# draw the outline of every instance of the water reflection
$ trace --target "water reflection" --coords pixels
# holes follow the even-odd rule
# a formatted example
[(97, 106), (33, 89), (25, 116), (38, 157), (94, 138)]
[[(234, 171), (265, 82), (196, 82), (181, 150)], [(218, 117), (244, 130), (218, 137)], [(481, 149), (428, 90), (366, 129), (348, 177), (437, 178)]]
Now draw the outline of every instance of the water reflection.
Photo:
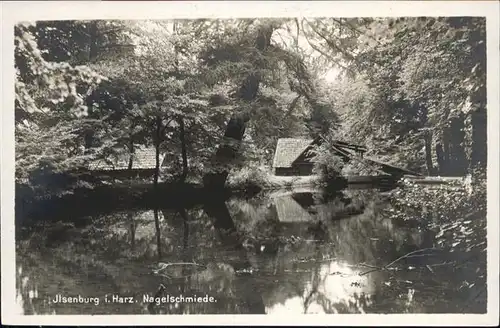
[[(368, 270), (382, 267), (402, 255), (414, 250), (433, 246), (433, 234), (417, 224), (411, 227), (397, 224), (386, 214), (390, 207), (377, 192), (355, 190), (327, 197), (319, 193), (278, 192), (250, 200), (233, 199), (226, 202), (215, 202), (191, 208), (125, 212), (94, 216), (86, 219), (92, 223), (82, 227), (67, 223), (43, 224), (17, 238), (17, 285), (19, 310), (26, 314), (139, 314), (252, 313), (256, 314), (309, 313), (431, 312), (451, 310), (445, 298), (439, 303), (436, 292), (452, 297), (440, 278), (427, 271), (415, 270), (422, 257), (409, 257), (398, 262), (398, 270)], [(56, 294), (67, 296), (100, 298), (100, 305), (88, 303), (53, 303)], [(175, 297), (193, 298), (188, 302), (175, 302)], [(212, 298), (212, 302), (194, 301)], [(427, 261), (436, 254), (425, 255)], [(118, 301), (119, 297), (126, 298), (123, 302)]]
[(366, 276), (359, 276), (360, 270), (340, 261), (331, 261), (322, 265), (311, 273), (311, 277), (306, 286), (303, 294), (288, 298), (281, 302), (270, 304), (266, 311), (268, 314), (295, 314), (299, 313), (310, 314), (314, 314), (323, 313), (327, 314), (349, 312), (364, 313), (364, 309), (371, 302), (369, 297), (374, 291), (373, 279), (370, 279)]

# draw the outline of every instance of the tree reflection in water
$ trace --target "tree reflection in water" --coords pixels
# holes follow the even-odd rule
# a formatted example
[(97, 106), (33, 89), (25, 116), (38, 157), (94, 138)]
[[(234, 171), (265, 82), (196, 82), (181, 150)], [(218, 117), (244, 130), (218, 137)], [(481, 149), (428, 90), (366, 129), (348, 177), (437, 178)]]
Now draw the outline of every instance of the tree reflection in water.
[[(393, 270), (379, 270), (360, 275), (374, 267), (381, 267), (413, 250), (433, 246), (434, 235), (417, 224), (411, 227), (395, 223), (386, 213), (390, 208), (378, 193), (367, 191), (350, 191), (340, 197), (325, 198), (318, 194), (276, 194), (250, 200), (235, 199), (225, 202), (215, 202), (187, 209), (164, 209), (160, 211), (124, 212), (92, 217), (90, 225), (83, 227), (41, 225), (17, 241), (17, 287), (19, 300), (24, 314), (136, 314), (227, 313), (303, 313), (436, 312), (457, 309), (446, 302), (455, 296), (455, 286), (442, 276), (433, 275), (422, 263), (440, 263), (439, 254), (405, 258), (394, 265)], [(58, 293), (103, 298), (105, 294), (135, 296), (137, 304), (53, 304), (48, 301)], [(178, 296), (213, 296), (217, 303), (187, 303), (152, 305), (143, 303), (143, 294), (154, 296), (160, 285), (164, 286), (163, 295)], [(160, 263), (193, 263), (197, 265), (171, 265), (161, 276), (153, 273)], [(62, 233), (66, 238), (53, 238)]]

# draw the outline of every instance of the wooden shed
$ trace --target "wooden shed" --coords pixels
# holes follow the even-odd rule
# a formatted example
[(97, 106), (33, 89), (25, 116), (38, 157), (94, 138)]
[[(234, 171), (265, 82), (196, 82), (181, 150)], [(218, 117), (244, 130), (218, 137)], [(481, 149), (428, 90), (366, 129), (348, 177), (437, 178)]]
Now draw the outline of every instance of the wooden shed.
[[(143, 177), (147, 178), (153, 176), (156, 165), (156, 152), (154, 148), (140, 147), (136, 147), (132, 160), (132, 166), (129, 170), (129, 165), (130, 155), (126, 153), (112, 156), (105, 159), (101, 159), (93, 161), (88, 165), (90, 173), (93, 175), (101, 175), (126, 178), (139, 177)], [(166, 157), (165, 154), (160, 154), (160, 159), (161, 167), (165, 166)]]
[(313, 155), (310, 151), (314, 145), (318, 142), (318, 139), (283, 138), (280, 138), (277, 143), (273, 164), (274, 174), (281, 176), (302, 176), (311, 175), (314, 163), (313, 160)]

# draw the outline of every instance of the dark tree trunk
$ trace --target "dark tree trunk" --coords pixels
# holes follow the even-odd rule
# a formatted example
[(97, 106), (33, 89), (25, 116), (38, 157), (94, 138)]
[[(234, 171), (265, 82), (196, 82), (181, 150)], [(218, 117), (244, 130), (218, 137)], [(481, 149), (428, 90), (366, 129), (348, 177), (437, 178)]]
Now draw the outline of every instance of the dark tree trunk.
[(477, 21), (474, 23), (475, 27), (470, 31), (474, 31), (468, 39), (474, 55), (474, 59), (476, 70), (472, 72), (471, 78), (476, 81), (478, 87), (473, 93), (470, 98), (471, 103), (475, 110), (470, 114), (471, 136), (470, 169), (480, 169), (485, 172), (487, 165), (487, 90), (486, 86), (487, 80), (487, 56), (486, 25), (484, 20), (478, 25), (482, 28), (478, 28)]
[(451, 156), (450, 135), (450, 128), (446, 126), (443, 130), (442, 136), (443, 148), (443, 163), (442, 167), (443, 167), (442, 175), (449, 175), (451, 172)]
[(181, 182), (184, 182), (187, 176), (188, 172), (188, 162), (186, 145), (185, 136), (185, 129), (184, 120), (181, 116), (179, 119), (180, 139), (181, 144), (182, 164), (182, 170), (181, 179), (180, 177)]
[(160, 170), (160, 154), (161, 136), (162, 124), (161, 117), (157, 116), (155, 120), (155, 122), (156, 128), (154, 141), (155, 145), (155, 160), (154, 181), (154, 185), (155, 191), (157, 190)]
[(432, 175), (434, 174), (434, 170), (432, 158), (432, 132), (430, 131), (426, 131), (424, 137), (425, 149), (425, 153), (426, 163), (428, 175)]
[[(179, 211), (180, 216), (183, 218), (183, 249), (186, 250), (188, 249), (189, 245), (189, 218), (185, 209), (183, 208), (179, 209)], [(186, 260), (185, 258), (185, 262), (190, 262)]]
[[(241, 270), (251, 268), (252, 264), (248, 258), (248, 254), (245, 248), (242, 244), (241, 239), (237, 232), (234, 222), (226, 205), (223, 201), (214, 200), (213, 202), (205, 204), (204, 209), (208, 216), (214, 219), (214, 228), (218, 231), (221, 242), (226, 246), (230, 246), (234, 248), (234, 251), (237, 251), (239, 255), (237, 261), (232, 262), (230, 259), (228, 263), (236, 270)], [(251, 293), (247, 295), (241, 290), (247, 308), (250, 314), (265, 314), (265, 308), (262, 297), (259, 293)], [(237, 291), (240, 290), (237, 283), (235, 286)]]
[[(203, 179), (204, 185), (207, 188), (219, 190), (224, 187), (228, 174), (228, 165), (236, 158), (238, 151), (238, 145), (242, 140), (246, 128), (246, 124), (250, 117), (249, 113), (238, 112), (233, 114), (227, 125), (223, 143), (218, 148), (213, 161), (214, 168), (212, 172), (206, 174)], [(253, 101), (257, 95), (260, 86), (261, 76), (256, 73), (252, 73), (243, 81), (238, 94), (239, 98), (245, 101)], [(267, 26), (260, 29), (255, 44), (255, 48), (260, 52), (264, 52), (270, 44), (272, 34), (274, 30), (271, 26)], [(263, 64), (260, 60), (256, 60), (255, 64), (256, 68), (260, 68)]]
[(436, 143), (436, 154), (438, 167), (438, 171), (440, 175), (444, 175), (447, 170), (446, 165), (445, 157), (443, 147), (439, 142), (437, 145)]
[(156, 208), (154, 210), (154, 215), (155, 225), (156, 235), (157, 251), (158, 259), (161, 260), (162, 256), (161, 237), (161, 230), (159, 218), (159, 210), (157, 205)]
[(133, 251), (135, 248), (135, 243), (136, 225), (133, 214), (131, 213), (130, 212), (127, 216), (130, 226), (130, 235), (131, 247)]
[[(183, 220), (183, 245), (182, 260), (187, 263), (192, 261), (190, 258), (188, 250), (189, 244), (189, 226), (188, 217), (187, 213), (185, 209), (180, 209), (179, 212)], [(183, 279), (181, 284), (180, 289), (181, 294), (185, 294), (186, 288), (190, 286), (190, 277), (187, 266), (182, 266), (182, 276), (186, 277), (186, 279)], [(182, 302), (179, 308), (181, 314), (185, 313), (185, 304), (186, 303)]]
[(155, 120), (156, 126), (155, 136), (154, 140), (155, 144), (155, 160), (154, 183), (154, 199), (155, 197), (154, 205), (155, 203), (154, 212), (155, 228), (156, 232), (157, 250), (158, 258), (160, 259), (162, 258), (161, 243), (161, 234), (159, 216), (159, 206), (158, 185), (160, 166), (160, 149), (161, 141), (162, 121), (160, 116), (157, 116)]
[(134, 143), (131, 136), (129, 147), (129, 155), (128, 170), (132, 170), (133, 164), (134, 153), (135, 151), (134, 147)]
[(471, 168), (478, 168), (485, 169), (487, 162), (487, 116), (486, 109), (487, 108), (483, 107), (475, 111), (471, 114), (472, 136), (471, 155), (470, 164)]
[(467, 159), (464, 146), (465, 138), (465, 133), (464, 129), (465, 127), (463, 114), (458, 117), (452, 119), (450, 126), (450, 167), (450, 174), (456, 176), (460, 176), (466, 174), (467, 168)]
[(232, 118), (228, 121), (223, 143), (219, 146), (215, 155), (214, 165), (215, 167), (215, 172), (208, 173), (204, 177), (204, 186), (208, 188), (220, 190), (224, 187), (228, 174), (228, 165), (235, 159), (238, 154), (238, 144), (242, 141), (248, 119), (247, 114), (241, 113), (237, 114), (234, 114)]
[[(233, 247), (236, 250), (240, 250), (244, 251), (245, 249), (242, 244), (241, 237), (242, 237), (238, 232), (232, 217), (224, 201), (216, 199), (211, 200), (213, 201), (207, 202), (204, 206), (204, 210), (208, 216), (214, 220), (214, 227), (218, 233), (219, 238), (224, 245)], [(248, 268), (251, 264), (245, 261), (245, 263), (240, 262), (241, 268)]]
[(88, 60), (91, 62), (95, 60), (97, 58), (99, 50), (98, 37), (98, 31), (97, 22), (94, 21), (89, 23), (88, 27), (89, 39), (89, 43)]
[[(89, 152), (90, 148), (92, 148), (94, 144), (94, 139), (95, 131), (94, 129), (86, 128), (84, 134), (84, 141), (85, 153)], [(88, 117), (91, 118), (95, 118), (94, 107), (94, 92), (92, 92), (86, 97), (85, 102), (87, 107), (88, 113)]]
[(84, 141), (85, 153), (88, 154), (93, 146), (93, 142), (94, 138), (93, 139), (94, 131), (92, 130), (86, 130), (84, 134)]

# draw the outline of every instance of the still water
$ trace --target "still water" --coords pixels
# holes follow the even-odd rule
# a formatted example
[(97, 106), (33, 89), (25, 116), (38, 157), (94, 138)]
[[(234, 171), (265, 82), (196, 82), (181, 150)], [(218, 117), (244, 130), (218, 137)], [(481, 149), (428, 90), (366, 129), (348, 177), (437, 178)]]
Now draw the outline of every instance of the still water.
[[(187, 209), (136, 210), (79, 218), (77, 211), (69, 213), (67, 222), (45, 223), (19, 235), (17, 239), (17, 271), (16, 275), (18, 312), (24, 314), (272, 314), (334, 313), (484, 313), (486, 309), (484, 286), (485, 260), (477, 258), (461, 268), (450, 264), (463, 254), (445, 252), (437, 247), (437, 230), (432, 228), (436, 217), (429, 213), (422, 214), (422, 219), (411, 223), (391, 216), (391, 206), (380, 192), (372, 190), (347, 190), (327, 198), (316, 192), (277, 192), (249, 200), (231, 199), (225, 202), (201, 205)], [(155, 214), (159, 220), (159, 231), (155, 223)]]

